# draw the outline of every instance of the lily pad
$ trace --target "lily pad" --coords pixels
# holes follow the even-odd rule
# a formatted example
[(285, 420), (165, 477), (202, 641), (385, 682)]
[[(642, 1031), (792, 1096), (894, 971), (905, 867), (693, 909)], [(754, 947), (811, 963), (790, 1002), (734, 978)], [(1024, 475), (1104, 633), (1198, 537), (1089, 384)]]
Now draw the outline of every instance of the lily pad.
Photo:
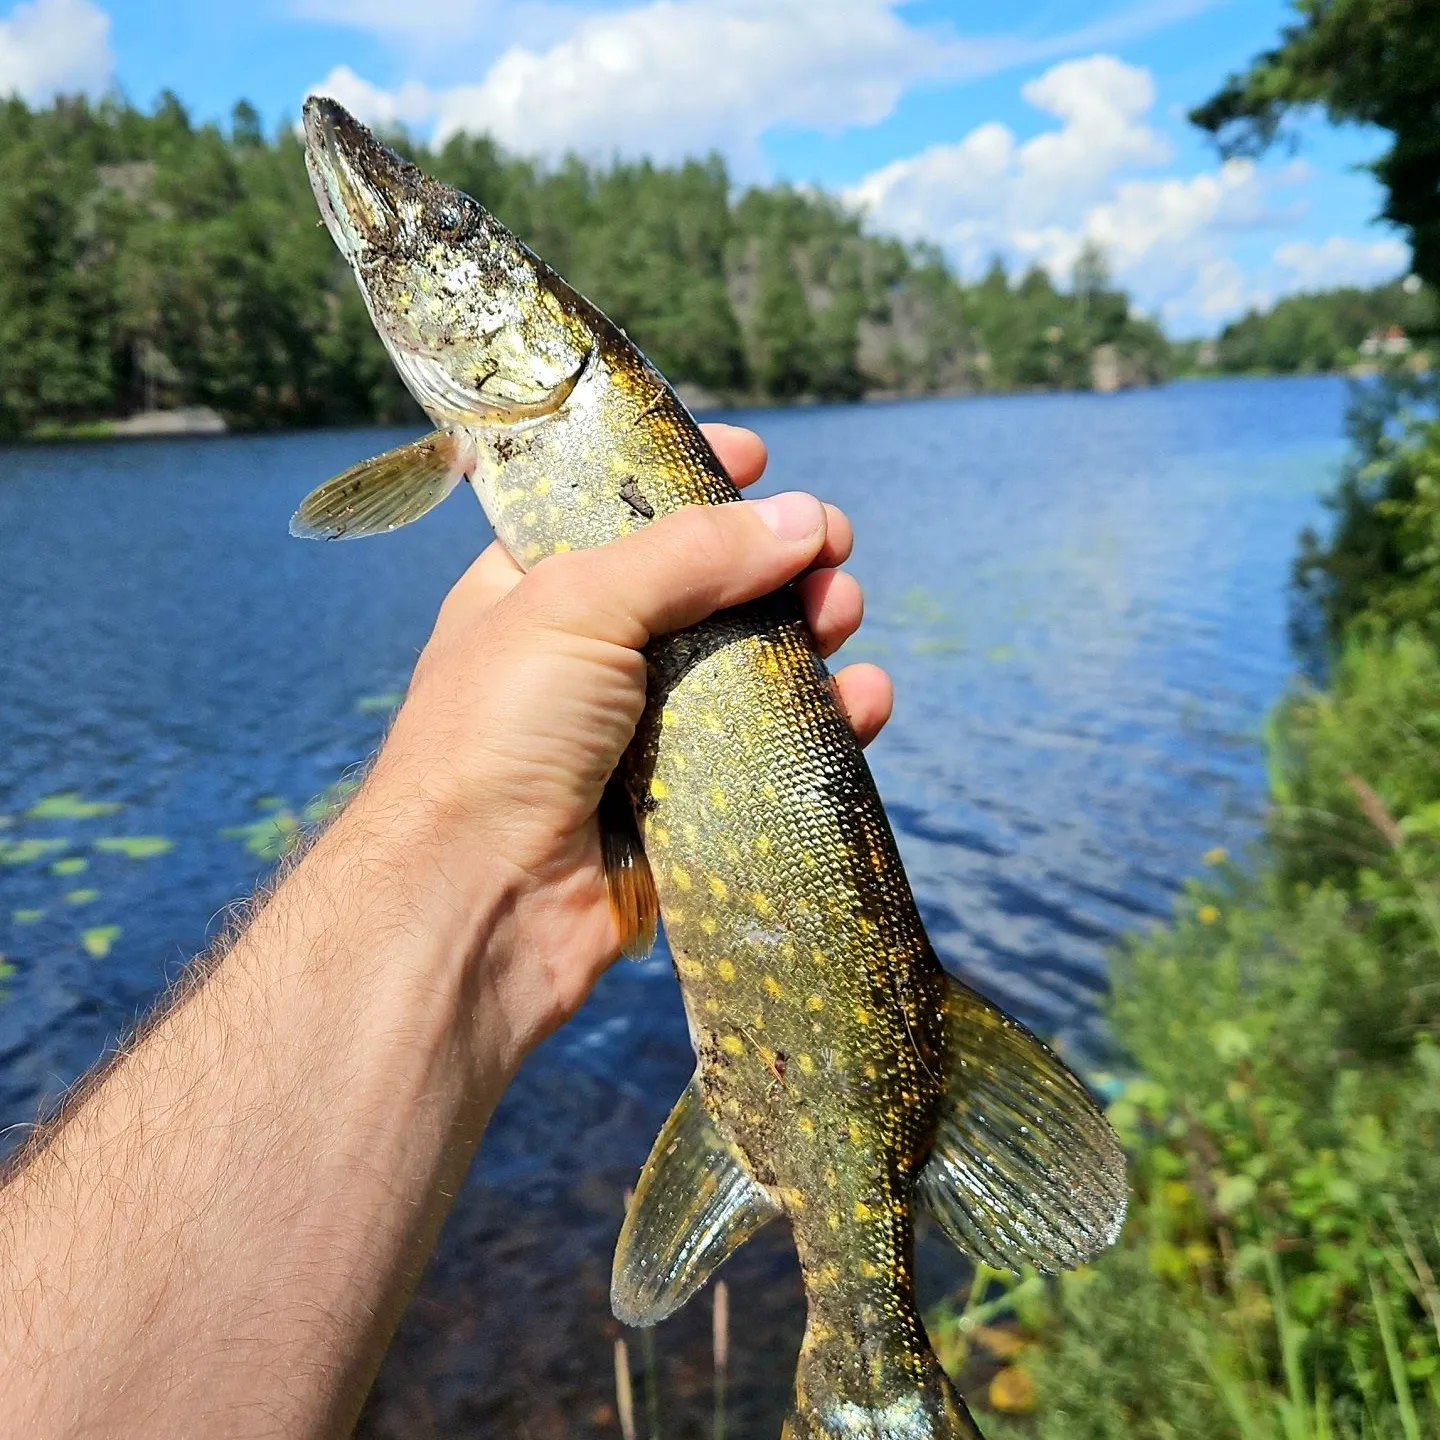
[(942, 655), (962, 652), (966, 646), (964, 641), (960, 636), (938, 635), (937, 636), (919, 637), (913, 640), (910, 646), (912, 653), (919, 655)]
[(356, 702), (356, 710), (362, 714), (391, 713), (398, 707), (404, 698), (402, 692), (387, 692), (380, 694), (363, 697)]
[(68, 856), (52, 863), (50, 867), (51, 873), (60, 876), (70, 876), (82, 873), (88, 868), (88, 861), (82, 857), (76, 856)]
[(304, 823), (312, 825), (328, 817), (334, 809), (342, 804), (358, 787), (359, 780), (346, 779), (329, 786), (321, 795), (313, 799), (307, 804), (302, 812), (301, 818)]
[(121, 927), (113, 925), (88, 928), (80, 936), (82, 946), (91, 957), (98, 959), (107, 958), (115, 941), (121, 934)]
[(90, 903), (99, 897), (100, 891), (94, 888), (78, 888), (66, 893), (64, 898), (67, 903), (78, 905)]
[(28, 864), (69, 848), (70, 841), (62, 839), (51, 839), (29, 838), (8, 843), (0, 842), (0, 863), (11, 865)]
[(75, 819), (89, 819), (114, 814), (122, 808), (118, 802), (98, 802), (85, 800), (77, 790), (52, 795), (41, 800), (31, 807), (29, 812), (30, 818), (52, 820)]
[(291, 810), (283, 809), (248, 824), (224, 829), (219, 832), (222, 837), (241, 840), (252, 854), (266, 860), (276, 859), (284, 852), (291, 839), (300, 828), (300, 820)]
[(26, 925), (36, 923), (43, 919), (46, 913), (45, 909), (35, 908), (24, 908), (11, 911), (11, 918), (13, 923), (19, 925)]
[(167, 853), (173, 849), (173, 842), (163, 837), (155, 836), (102, 837), (94, 842), (95, 849), (108, 853), (118, 853), (135, 860), (154, 858)]

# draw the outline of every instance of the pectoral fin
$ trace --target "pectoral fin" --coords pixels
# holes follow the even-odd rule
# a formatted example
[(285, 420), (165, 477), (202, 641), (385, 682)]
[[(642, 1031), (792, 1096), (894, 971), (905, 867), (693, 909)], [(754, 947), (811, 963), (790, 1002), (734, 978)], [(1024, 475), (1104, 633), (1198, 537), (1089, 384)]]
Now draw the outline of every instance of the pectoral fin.
[(464, 428), (454, 425), (347, 469), (309, 494), (290, 521), (290, 534), (298, 538), (333, 540), (387, 533), (420, 517), (442, 501), (476, 465), (474, 441)]
[(778, 1207), (749, 1175), (732, 1148), (720, 1136), (705, 1109), (698, 1084), (693, 1078), (661, 1131), (642, 1172), (616, 1248), (611, 1291), (613, 1313), (624, 1323), (641, 1327), (656, 1324), (684, 1304), (736, 1248), (779, 1213)]
[(952, 981), (947, 1004), (947, 1034), (950, 1058), (946, 1100), (935, 1145), (916, 1187), (919, 1195), (951, 1240), (964, 1251), (996, 1268), (1013, 1270), (1027, 1264), (1049, 1274), (1084, 1263), (1117, 1239), (1127, 1206), (1125, 1158), (1112, 1128), (1082, 1082), (1030, 1032), (967, 987)]

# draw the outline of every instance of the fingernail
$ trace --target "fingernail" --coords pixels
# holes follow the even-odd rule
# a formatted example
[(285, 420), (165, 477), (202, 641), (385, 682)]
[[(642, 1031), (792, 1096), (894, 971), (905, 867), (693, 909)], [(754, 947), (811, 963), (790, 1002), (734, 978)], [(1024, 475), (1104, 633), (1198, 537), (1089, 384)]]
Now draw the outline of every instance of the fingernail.
[(753, 511), (777, 537), (788, 542), (796, 542), (810, 537), (818, 531), (823, 523), (824, 515), (820, 502), (813, 496), (803, 492), (789, 492), (748, 503)]

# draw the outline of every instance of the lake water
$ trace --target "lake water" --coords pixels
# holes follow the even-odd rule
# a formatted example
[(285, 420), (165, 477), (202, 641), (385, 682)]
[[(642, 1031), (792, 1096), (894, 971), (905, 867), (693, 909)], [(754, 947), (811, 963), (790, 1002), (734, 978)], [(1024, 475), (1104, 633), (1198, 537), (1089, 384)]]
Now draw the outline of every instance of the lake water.
[[(896, 719), (870, 752), (932, 939), (946, 963), (1079, 1058), (1104, 1057), (1094, 1017), (1111, 944), (1160, 917), (1211, 846), (1244, 851), (1264, 803), (1259, 725), (1288, 677), (1284, 587), (1298, 529), (1315, 520), (1342, 453), (1343, 383), (1324, 379), (1204, 381), (1115, 396), (1027, 396), (808, 409), (745, 415), (771, 443), (770, 488), (809, 487), (847, 507), (859, 533), (853, 567), (868, 589), (868, 623), (846, 654), (886, 664), (898, 684)], [(0, 950), (15, 968), (0, 1001), (0, 1127), (17, 1125), (85, 1068), (145, 1006), (266, 867), (232, 831), (305, 804), (371, 751), (447, 586), (490, 536), (468, 496), (389, 540), (327, 547), (290, 541), (285, 522), (300, 497), (322, 478), (405, 437), (398, 432), (339, 432), (0, 451), (0, 806), (32, 860), (0, 867)], [(613, 1435), (608, 1272), (623, 1196), (692, 1063), (669, 961), (659, 956), (612, 970), (578, 1019), (538, 1052), (506, 1098), (361, 1426), (368, 1435)], [(800, 1298), (784, 1236), (766, 1234), (733, 1261), (735, 1435), (775, 1433), (799, 1333)], [(670, 1438), (706, 1433), (708, 1305), (701, 1299), (657, 1334)], [(111, 815), (34, 818), (26, 812), (46, 796), (68, 791), (122, 807)], [(140, 859), (95, 840), (155, 836), (172, 846)]]

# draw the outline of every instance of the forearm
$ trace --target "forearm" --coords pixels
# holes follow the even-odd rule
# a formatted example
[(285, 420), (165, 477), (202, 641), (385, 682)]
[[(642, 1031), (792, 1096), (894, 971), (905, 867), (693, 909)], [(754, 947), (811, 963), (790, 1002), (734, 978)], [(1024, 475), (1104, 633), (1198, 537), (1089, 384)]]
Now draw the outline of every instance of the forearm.
[(440, 872), (417, 867), (407, 855), (418, 849), (358, 805), (321, 840), (213, 972), (122, 1059), (0, 1196), (0, 1370), (9, 1424), (26, 1434), (302, 1434), (343, 1433), (353, 1417), (505, 1078), (504, 1036), (484, 1037), (484, 978), (463, 951), (473, 935), (498, 923), (468, 898), (461, 914)]

